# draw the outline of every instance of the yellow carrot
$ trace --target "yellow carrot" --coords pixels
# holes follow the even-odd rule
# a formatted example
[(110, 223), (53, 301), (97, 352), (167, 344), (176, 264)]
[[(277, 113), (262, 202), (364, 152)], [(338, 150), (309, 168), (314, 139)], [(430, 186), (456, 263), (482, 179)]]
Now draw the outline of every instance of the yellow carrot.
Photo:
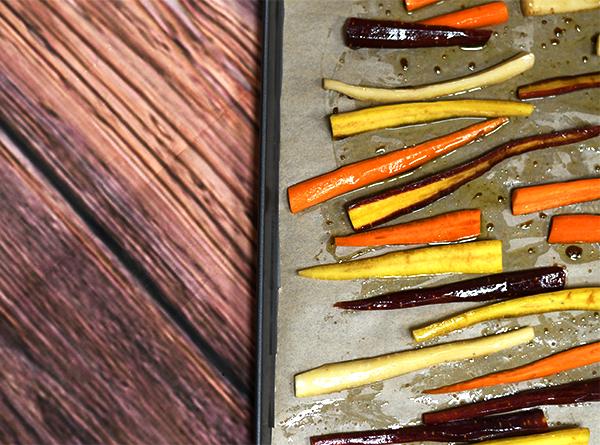
[(590, 436), (590, 431), (586, 428), (573, 428), (569, 429), (561, 430), (541, 434), (509, 438), (480, 442), (479, 445), (588, 445)]
[(502, 272), (502, 242), (498, 240), (490, 240), (450, 245), (446, 245), (399, 251), (369, 258), (317, 266), (299, 270), (298, 274), (304, 277), (325, 280), (346, 280), (370, 278), (458, 273), (495, 273)]
[(397, 127), (414, 124), (430, 122), (459, 117), (495, 117), (528, 116), (534, 111), (533, 105), (514, 101), (490, 100), (453, 100), (451, 101), (423, 102), (412, 102), (400, 104), (379, 106), (350, 112), (334, 114), (330, 116), (331, 129), (334, 138), (341, 138), (373, 130)]
[(412, 331), (415, 340), (420, 342), (443, 335), (482, 322), (495, 319), (508, 318), (551, 312), (573, 310), (600, 310), (600, 287), (572, 289), (524, 297), (497, 303), (473, 309), (455, 316)]

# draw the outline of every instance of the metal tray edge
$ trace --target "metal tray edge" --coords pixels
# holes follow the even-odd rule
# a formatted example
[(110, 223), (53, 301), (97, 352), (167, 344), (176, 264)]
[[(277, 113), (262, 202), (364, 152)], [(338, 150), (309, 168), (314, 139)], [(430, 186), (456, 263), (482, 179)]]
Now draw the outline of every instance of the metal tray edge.
[(260, 118), (259, 209), (257, 224), (258, 239), (257, 250), (257, 308), (256, 329), (257, 333), (255, 395), (255, 440), (257, 444), (270, 445), (274, 418), (274, 379), (276, 344), (276, 322), (279, 281), (279, 235), (278, 230), (279, 194), (279, 171), (280, 103), (282, 71), (283, 0), (264, 0), (263, 5), (263, 15), (262, 39), (263, 47), (261, 65), (262, 69)]

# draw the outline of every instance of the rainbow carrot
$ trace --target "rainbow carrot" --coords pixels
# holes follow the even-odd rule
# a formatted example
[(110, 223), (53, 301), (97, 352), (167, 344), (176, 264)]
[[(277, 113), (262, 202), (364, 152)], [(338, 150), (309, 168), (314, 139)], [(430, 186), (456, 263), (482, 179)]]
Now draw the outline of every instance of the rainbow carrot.
[(408, 12), (409, 11), (413, 11), (415, 10), (439, 1), (441, 0), (405, 0), (405, 6)]
[(446, 26), (464, 29), (468, 29), (477, 28), (504, 23), (508, 20), (509, 16), (508, 9), (504, 2), (499, 1), (469, 8), (419, 21), (418, 23), (429, 25)]
[(600, 215), (579, 214), (581, 215), (567, 215), (555, 216), (552, 220), (552, 224), (548, 241), (550, 243), (587, 243), (600, 242)]
[(340, 246), (370, 246), (444, 243), (479, 237), (481, 230), (481, 210), (464, 210), (444, 214), (433, 217), (359, 233), (335, 238), (335, 245)]
[(475, 124), (444, 136), (404, 149), (350, 164), (330, 172), (299, 183), (288, 188), (288, 198), (292, 213), (296, 213), (323, 202), (346, 193), (413, 169), (436, 158), (489, 134), (508, 122), (508, 118), (497, 118)]
[(537, 212), (549, 209), (593, 200), (600, 199), (600, 178), (592, 178), (572, 181), (546, 184), (521, 188), (514, 191), (512, 199), (512, 211), (514, 215), (519, 215)]
[(600, 342), (596, 342), (567, 350), (544, 358), (529, 364), (515, 368), (483, 376), (451, 385), (424, 391), (429, 394), (439, 394), (463, 391), (491, 386), (518, 382), (540, 378), (561, 372), (595, 363), (600, 362)]

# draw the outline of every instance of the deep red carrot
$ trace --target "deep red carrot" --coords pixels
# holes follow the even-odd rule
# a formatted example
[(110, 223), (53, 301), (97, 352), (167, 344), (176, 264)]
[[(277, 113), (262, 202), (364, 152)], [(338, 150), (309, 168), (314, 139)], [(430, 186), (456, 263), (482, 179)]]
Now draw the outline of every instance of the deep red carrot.
[(508, 20), (509, 16), (508, 9), (504, 2), (499, 1), (464, 9), (454, 12), (434, 17), (417, 22), (423, 24), (441, 26), (446, 26), (464, 29), (468, 29), (484, 27), (504, 23)]
[(594, 343), (573, 348), (550, 356), (523, 366), (491, 374), (465, 381), (456, 384), (445, 386), (435, 389), (423, 391), (426, 393), (433, 394), (440, 394), (452, 392), (456, 392), (497, 385), (518, 382), (540, 378), (568, 370), (599, 362), (600, 360), (600, 342)]
[(537, 150), (581, 142), (600, 135), (600, 125), (596, 125), (554, 132), (513, 140), (491, 150), (479, 157), (463, 164), (418, 180), (392, 187), (374, 195), (364, 197), (350, 203), (347, 207), (347, 213), (354, 229), (361, 231), (424, 207), (450, 194), (464, 185), (486, 173), (499, 163), (512, 157)]
[(548, 243), (591, 243), (600, 242), (600, 215), (581, 214), (579, 215), (566, 215), (556, 216), (552, 219), (552, 223)]
[(518, 189), (513, 192), (512, 203), (512, 212), (516, 215), (521, 215), (578, 203), (600, 199), (600, 178), (592, 178), (572, 181), (555, 183), (526, 187)]
[(517, 91), (517, 96), (521, 99), (531, 99), (564, 94), (584, 89), (600, 88), (600, 72), (594, 73), (590, 73), (572, 76), (567, 76), (548, 79), (519, 87)]
[(497, 118), (475, 124), (444, 136), (404, 149), (395, 151), (379, 156), (350, 164), (330, 172), (311, 179), (306, 180), (288, 188), (288, 198), (292, 213), (296, 213), (327, 200), (368, 185), (413, 169), (421, 165), (486, 135), (508, 122), (508, 118)]
[(380, 430), (337, 433), (311, 437), (310, 441), (311, 445), (381, 445), (428, 441), (445, 442), (471, 442), (517, 436), (548, 431), (548, 426), (543, 412), (540, 408), (524, 411), (496, 416), (492, 416), (436, 425), (415, 425), (398, 428)]
[(346, 236), (336, 237), (334, 242), (338, 246), (368, 246), (424, 244), (439, 243), (458, 241), (479, 236), (481, 231), (481, 210), (465, 210), (448, 213), (429, 218), (423, 219)]
[(393, 310), (435, 304), (458, 302), (488, 301), (498, 299), (510, 299), (556, 291), (564, 288), (566, 283), (566, 271), (561, 266), (550, 266), (540, 268), (502, 273), (465, 280), (430, 288), (410, 289), (363, 299), (336, 302), (334, 306), (342, 309), (362, 311), (371, 310)]
[(512, 411), (519, 409), (545, 405), (558, 405), (588, 402), (600, 402), (600, 377), (588, 380), (570, 383), (561, 385), (523, 391), (502, 397), (498, 397), (474, 403), (460, 405), (440, 411), (424, 413), (422, 417), (424, 424), (435, 424), (475, 418)]

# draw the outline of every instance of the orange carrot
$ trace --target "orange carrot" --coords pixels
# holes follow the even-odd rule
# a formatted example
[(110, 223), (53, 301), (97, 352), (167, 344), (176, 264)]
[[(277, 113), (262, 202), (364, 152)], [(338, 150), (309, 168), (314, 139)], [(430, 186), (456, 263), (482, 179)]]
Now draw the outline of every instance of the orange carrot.
[(405, 244), (419, 244), (442, 243), (462, 240), (479, 236), (481, 231), (481, 210), (464, 210), (444, 214), (433, 217), (350, 235), (335, 238), (335, 245), (340, 246), (375, 246)]
[(446, 26), (464, 29), (468, 29), (484, 27), (504, 23), (508, 20), (509, 16), (508, 9), (504, 2), (499, 1), (461, 10), (451, 13), (434, 17), (418, 22), (422, 24), (440, 26)]
[(550, 243), (591, 243), (600, 242), (600, 215), (581, 214), (579, 215), (567, 215), (555, 216), (552, 220), (552, 224), (548, 241)]
[(521, 215), (578, 203), (600, 199), (600, 178), (593, 178), (566, 182), (554, 183), (517, 189), (513, 194), (512, 201), (512, 211), (514, 215)]
[(508, 118), (498, 118), (482, 122), (418, 145), (347, 165), (335, 170), (317, 177), (303, 181), (288, 188), (288, 198), (292, 213), (296, 213), (327, 200), (368, 185), (413, 169), (425, 163), (492, 132), (508, 122)]
[(518, 382), (540, 378), (568, 370), (599, 362), (600, 360), (600, 342), (589, 344), (577, 347), (564, 351), (523, 366), (495, 373), (465, 381), (459, 383), (425, 391), (425, 393), (432, 394), (438, 394), (463, 391), (473, 389), (491, 386)]
[(413, 11), (415, 10), (431, 4), (434, 3), (441, 1), (439, 0), (405, 0), (405, 6), (408, 12), (409, 11)]

